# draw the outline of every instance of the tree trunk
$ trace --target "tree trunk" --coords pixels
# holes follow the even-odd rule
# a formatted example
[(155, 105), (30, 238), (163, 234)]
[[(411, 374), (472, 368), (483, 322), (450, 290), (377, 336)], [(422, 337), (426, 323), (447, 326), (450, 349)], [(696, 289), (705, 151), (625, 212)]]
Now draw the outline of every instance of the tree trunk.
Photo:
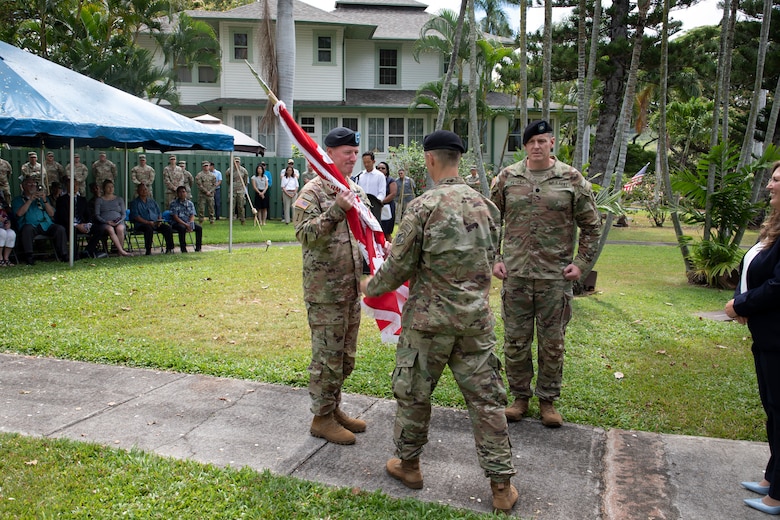
[[(668, 156), (667, 121), (668, 75), (669, 21), (670, 0), (664, 0), (662, 30), (660, 75), (659, 110), (659, 137), (657, 145), (657, 156), (659, 163), (659, 168), (667, 200), (671, 203), (673, 208), (677, 208), (678, 204), (671, 189), (671, 180)], [(674, 209), (671, 213), (672, 222), (683, 259), (686, 274), (694, 269), (690, 259), (690, 252), (686, 243), (682, 240), (683, 234), (679, 213)], [(717, 124), (715, 129), (717, 135)]]
[[(606, 168), (613, 142), (613, 138), (616, 134), (616, 128), (628, 70), (622, 56), (610, 57), (609, 63), (612, 67), (612, 74), (604, 81), (603, 92), (599, 110), (599, 116), (591, 162), (590, 173), (606, 173)], [(629, 0), (616, 0), (611, 4), (612, 15), (610, 23), (609, 35), (612, 42), (627, 38), (628, 31), (627, 20), (629, 9)]]
[[(448, 104), (449, 90), (456, 67), (462, 36), (463, 28), (468, 0), (462, 0), (453, 44), (453, 48), (447, 72), (442, 87), (441, 105), (440, 105), (436, 123), (435, 130), (442, 130)], [(426, 185), (430, 186), (433, 184), (428, 176)]]
[(521, 131), (523, 131), (528, 123), (528, 100), (527, 69), (527, 54), (528, 50), (527, 35), (527, 3), (524, 1), (520, 1), (519, 36), (520, 70), (520, 85), (521, 89), (520, 96), (520, 115), (519, 113)]
[(469, 140), (471, 144), (471, 148), (475, 155), (477, 164), (477, 169), (479, 174), (482, 193), (489, 197), (489, 186), (486, 179), (482, 150), (480, 139), (480, 125), (477, 108), (477, 101), (479, 93), (479, 84), (477, 74), (477, 60), (476, 37), (477, 26), (475, 16), (474, 0), (468, 0), (469, 30), (469, 95)]
[[(290, 114), (294, 116), (293, 104), (294, 100), (295, 65), (295, 28), (293, 16), (293, 0), (277, 0), (276, 33), (276, 43), (278, 78), (278, 98), (284, 101)], [(292, 141), (286, 132), (278, 132), (277, 137), (277, 146), (276, 155), (280, 157), (292, 157)]]
[(584, 145), (583, 140), (585, 133), (585, 128), (589, 103), (585, 96), (586, 64), (586, 47), (587, 41), (586, 20), (587, 0), (579, 0), (578, 7), (578, 37), (577, 42), (578, 60), (577, 83), (577, 103), (578, 107), (577, 116), (577, 136), (572, 165), (577, 170), (582, 171), (584, 160), (583, 155)]
[(541, 119), (549, 121), (550, 116), (551, 82), (552, 30), (552, 0), (544, 0), (545, 13), (543, 39), (543, 89), (542, 110)]

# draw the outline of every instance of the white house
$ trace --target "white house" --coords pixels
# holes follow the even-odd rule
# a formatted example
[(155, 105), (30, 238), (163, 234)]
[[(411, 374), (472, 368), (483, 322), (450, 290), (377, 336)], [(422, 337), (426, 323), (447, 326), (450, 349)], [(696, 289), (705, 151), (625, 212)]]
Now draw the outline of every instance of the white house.
[[(445, 70), (442, 57), (432, 54), (422, 54), (418, 63), (412, 56), (412, 49), (422, 27), (433, 15), (424, 11), (427, 5), (415, 0), (337, 0), (335, 10), (327, 12), (297, 0), (293, 2), (296, 47), (293, 116), (318, 143), (333, 127), (346, 126), (362, 133), (361, 148), (375, 151), (379, 160), (385, 158), (389, 147), (421, 140), (434, 128), (436, 112), (428, 107), (408, 109), (420, 85), (439, 79)], [(263, 1), (257, 1), (226, 12), (186, 11), (192, 18), (206, 22), (214, 28), (222, 48), (222, 72), (218, 79), (211, 68), (196, 66), (191, 70), (178, 70), (181, 105), (175, 109), (184, 115), (193, 116), (208, 113), (263, 143), (268, 157), (276, 155), (276, 132), (260, 131), (267, 98), (243, 60), (249, 61), (262, 74), (265, 51), (261, 41), (259, 28), (263, 15)], [(508, 140), (509, 118), (500, 114), (487, 123), (484, 138), (484, 161), (495, 164), (505, 151), (505, 162), (509, 160), (519, 141), (523, 125), (515, 124)], [(488, 99), (491, 106), (513, 109), (516, 101), (506, 94), (491, 93)], [(270, 20), (276, 20), (276, 1), (269, 0)], [(538, 109), (529, 105), (530, 119), (538, 118)], [(154, 41), (148, 37), (142, 44), (154, 49)]]

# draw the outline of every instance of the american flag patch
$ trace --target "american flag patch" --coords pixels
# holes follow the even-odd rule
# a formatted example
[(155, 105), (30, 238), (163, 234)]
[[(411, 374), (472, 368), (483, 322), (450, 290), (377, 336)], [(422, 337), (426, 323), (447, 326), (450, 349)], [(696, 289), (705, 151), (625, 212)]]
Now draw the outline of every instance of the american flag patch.
[(301, 210), (306, 210), (310, 204), (310, 202), (301, 197), (299, 197), (296, 201), (294, 205), (298, 208), (303, 209)]

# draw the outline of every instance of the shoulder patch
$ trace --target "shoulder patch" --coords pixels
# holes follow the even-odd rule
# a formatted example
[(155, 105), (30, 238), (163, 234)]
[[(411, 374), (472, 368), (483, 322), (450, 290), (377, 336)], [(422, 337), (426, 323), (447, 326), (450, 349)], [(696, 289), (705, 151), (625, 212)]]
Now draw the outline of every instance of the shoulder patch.
[(304, 197), (299, 197), (295, 202), (294, 206), (303, 210), (305, 210), (309, 207), (310, 203), (310, 201), (303, 198)]

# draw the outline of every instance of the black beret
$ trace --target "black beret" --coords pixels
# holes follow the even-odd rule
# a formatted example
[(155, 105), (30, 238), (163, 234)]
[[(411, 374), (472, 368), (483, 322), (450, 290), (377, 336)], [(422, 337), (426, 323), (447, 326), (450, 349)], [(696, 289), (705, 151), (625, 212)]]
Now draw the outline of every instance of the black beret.
[(424, 151), (443, 149), (458, 151), (462, 153), (465, 153), (465, 148), (461, 139), (458, 135), (450, 131), (442, 130), (438, 130), (424, 137), (423, 144)]
[(324, 140), (325, 147), (335, 147), (347, 145), (350, 146), (358, 146), (360, 142), (360, 134), (348, 128), (342, 127), (337, 127), (330, 131), (326, 136)]
[(534, 136), (553, 132), (553, 129), (547, 121), (543, 120), (538, 120), (529, 124), (529, 125), (525, 130), (523, 134), (523, 139), (522, 144), (524, 145)]

